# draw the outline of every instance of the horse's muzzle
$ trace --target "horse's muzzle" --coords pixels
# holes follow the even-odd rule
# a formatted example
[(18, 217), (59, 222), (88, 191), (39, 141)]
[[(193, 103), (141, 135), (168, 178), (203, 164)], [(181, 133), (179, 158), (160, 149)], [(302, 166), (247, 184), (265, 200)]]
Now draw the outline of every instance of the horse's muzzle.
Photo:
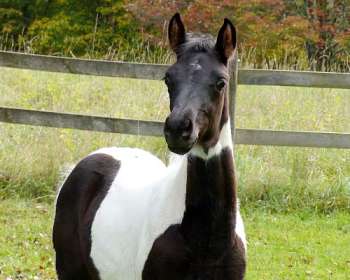
[(184, 118), (180, 119), (169, 116), (166, 120), (164, 128), (164, 134), (169, 150), (177, 154), (181, 154), (182, 155), (188, 152), (192, 147), (196, 141), (196, 137), (193, 132), (193, 124), (192, 120), (188, 118)]

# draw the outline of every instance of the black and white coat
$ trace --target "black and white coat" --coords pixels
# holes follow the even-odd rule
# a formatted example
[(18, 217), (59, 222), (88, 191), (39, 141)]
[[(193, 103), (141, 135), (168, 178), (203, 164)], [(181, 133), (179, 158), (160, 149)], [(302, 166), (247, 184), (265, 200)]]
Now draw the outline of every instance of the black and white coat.
[(228, 107), (227, 84), (228, 71), (227, 62), (233, 55), (236, 45), (236, 32), (231, 22), (226, 19), (220, 31), (216, 42), (202, 38), (194, 39), (186, 35), (180, 16), (176, 14), (169, 23), (169, 35), (170, 43), (178, 58), (176, 63), (169, 68), (166, 75), (166, 82), (170, 96), (171, 113), (165, 123), (164, 133), (169, 149), (177, 153), (167, 168), (156, 156), (142, 150), (127, 148), (104, 148), (91, 154), (77, 164), (65, 181), (58, 194), (53, 232), (53, 241), (56, 254), (56, 268), (59, 280), (81, 279), (120, 280), (243, 280), (246, 263), (246, 240), (242, 218), (239, 212)]
[[(246, 246), (246, 240), (243, 222), (238, 207), (237, 198), (233, 197), (236, 206), (234, 220), (231, 225), (228, 221), (219, 221), (217, 227), (205, 223), (212, 217), (204, 217), (206, 213), (213, 215), (221, 210), (215, 207), (226, 208), (225, 201), (213, 202), (206, 206), (211, 195), (205, 188), (213, 188), (212, 184), (221, 184), (218, 188), (224, 187), (226, 195), (234, 186), (225, 184), (234, 184), (231, 130), (229, 120), (222, 129), (219, 141), (207, 154), (199, 147), (194, 147), (187, 155), (175, 157), (167, 168), (158, 158), (143, 150), (126, 148), (104, 148), (93, 153), (79, 163), (66, 180), (57, 198), (56, 215), (54, 229), (54, 240), (57, 256), (57, 269), (62, 279), (99, 279), (103, 280), (126, 279), (134, 280), (159, 278), (152, 278), (152, 269), (157, 270), (157, 261), (164, 269), (166, 279), (188, 279), (172, 277), (171, 274), (182, 273), (181, 267), (185, 272), (190, 271), (189, 267), (199, 259), (202, 259), (201, 253), (202, 249), (206, 259), (210, 260), (212, 252), (214, 260), (225, 256), (226, 242), (233, 242), (241, 252), (239, 258), (234, 260), (243, 265)], [(223, 239), (223, 244), (218, 245), (223, 251), (218, 253), (215, 247), (211, 253), (210, 240), (217, 234), (219, 240)], [(159, 246), (169, 246), (160, 257), (156, 252), (157, 242), (166, 243), (165, 235), (169, 235), (169, 245), (160, 244)], [(217, 169), (224, 169), (219, 174), (228, 177), (215, 182)], [(193, 203), (198, 208), (191, 214), (186, 207), (186, 200), (191, 208)], [(227, 236), (230, 232), (226, 225), (233, 226), (236, 236)], [(188, 197), (187, 189), (194, 190), (194, 198)], [(202, 196), (195, 192), (197, 188), (208, 193)], [(74, 278), (64, 278), (65, 273), (76, 276)], [(182, 233), (181, 226), (188, 228), (188, 233)], [(227, 279), (225, 278), (197, 278), (190, 279)], [(204, 178), (196, 178), (199, 170)], [(83, 273), (96, 276), (91, 278)], [(198, 263), (200, 270), (205, 270)], [(208, 209), (211, 205), (215, 209)], [(77, 190), (84, 189), (83, 193)], [(191, 232), (196, 234), (191, 237)]]

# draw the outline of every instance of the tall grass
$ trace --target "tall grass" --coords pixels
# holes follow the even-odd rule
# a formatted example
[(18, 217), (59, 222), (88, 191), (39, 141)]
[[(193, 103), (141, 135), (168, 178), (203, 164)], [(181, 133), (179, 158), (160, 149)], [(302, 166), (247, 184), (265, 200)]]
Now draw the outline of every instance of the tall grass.
[[(94, 47), (89, 48), (83, 56), (85, 58), (124, 61), (132, 61), (142, 63), (159, 63), (168, 64), (173, 62), (174, 58), (165, 39), (160, 43), (156, 44), (146, 40), (136, 38), (134, 41), (126, 42), (122, 40), (115, 42), (104, 52), (100, 50), (94, 50)], [(267, 69), (302, 70), (309, 70), (316, 71), (318, 63), (315, 58), (308, 57), (306, 50), (301, 49), (297, 52), (293, 52), (283, 48), (279, 51), (272, 52), (264, 46), (257, 48), (247, 48), (243, 45), (239, 46), (240, 68)], [(29, 40), (23, 35), (16, 38), (7, 33), (0, 33), (0, 50), (21, 52), (34, 54), (38, 52), (34, 46), (35, 41), (40, 39), (37, 36)], [(324, 62), (320, 70), (331, 72), (350, 72), (350, 53), (344, 52), (342, 56), (339, 55), (335, 58), (324, 56)], [(49, 55), (64, 56), (68, 55), (75, 57), (74, 53), (62, 49), (62, 52), (50, 53), (44, 53)], [(166, 33), (162, 36), (166, 39)]]
[[(235, 155), (239, 178), (240, 195), (243, 206), (263, 207), (273, 211), (289, 211), (300, 208), (307, 208), (313, 211), (329, 212), (335, 209), (350, 209), (350, 150), (274, 147), (237, 145), (235, 151)], [(128, 79), (93, 77), (0, 68), (0, 105), (25, 108), (89, 114), (150, 120), (164, 120), (168, 110), (168, 97), (164, 85), (159, 81), (145, 81)], [(0, 198), (17, 197), (26, 197), (51, 200), (61, 171), (67, 164), (74, 163), (95, 149), (106, 146), (128, 146), (144, 148), (153, 152), (165, 161), (167, 160), (167, 151), (164, 139), (158, 138), (112, 134), (6, 124), (0, 124)], [(250, 128), (350, 132), (350, 90), (255, 86), (238, 86), (236, 127)]]
[(344, 50), (343, 55), (333, 56), (323, 55), (321, 62), (314, 56), (309, 57), (307, 53), (306, 49), (301, 49), (296, 52), (291, 52), (287, 49), (282, 48), (281, 50), (272, 52), (263, 46), (256, 48), (245, 48), (242, 46), (239, 50), (241, 61), (241, 68), (265, 69), (269, 69), (309, 71), (338, 72), (350, 72), (350, 54)]
[[(114, 43), (108, 47), (105, 52), (98, 51), (91, 47), (81, 58), (127, 61), (132, 61), (142, 63), (171, 63), (173, 60), (172, 52), (165, 46), (152, 44), (151, 42), (139, 39), (135, 39), (134, 41), (128, 42), (121, 40)], [(68, 56), (75, 57), (75, 54), (62, 49), (62, 52), (48, 53), (38, 53), (37, 49), (33, 45), (34, 42), (40, 38), (35, 37), (29, 40), (23, 36), (16, 38), (7, 33), (0, 33), (0, 50), (26, 53), (31, 54), (42, 54), (60, 56)]]

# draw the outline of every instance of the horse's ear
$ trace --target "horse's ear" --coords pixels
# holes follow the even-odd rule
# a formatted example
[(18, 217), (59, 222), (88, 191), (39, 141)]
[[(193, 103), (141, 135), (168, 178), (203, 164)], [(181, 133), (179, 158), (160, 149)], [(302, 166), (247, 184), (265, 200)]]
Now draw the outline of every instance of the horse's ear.
[(169, 24), (168, 31), (168, 36), (170, 45), (172, 49), (175, 53), (178, 53), (179, 46), (185, 42), (186, 33), (185, 32), (185, 28), (179, 13), (176, 13), (171, 19)]
[(236, 48), (237, 40), (236, 30), (234, 26), (231, 21), (226, 18), (225, 17), (224, 23), (220, 30), (218, 34), (216, 45), (215, 47), (217, 51), (224, 63), (228, 63), (227, 62), (232, 55), (233, 55)]

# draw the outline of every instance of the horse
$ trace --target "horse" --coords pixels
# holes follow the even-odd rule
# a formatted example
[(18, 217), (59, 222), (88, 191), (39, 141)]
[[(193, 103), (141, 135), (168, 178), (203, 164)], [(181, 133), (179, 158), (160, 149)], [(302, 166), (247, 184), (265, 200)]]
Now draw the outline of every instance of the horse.
[(216, 38), (187, 32), (178, 12), (171, 18), (168, 28), (169, 45), (176, 55), (176, 62), (168, 68), (164, 78), (169, 93), (170, 113), (164, 123), (164, 135), (168, 148), (175, 156), (167, 167), (162, 161), (148, 152), (139, 149), (110, 147), (97, 150), (80, 161), (66, 178), (57, 197), (53, 230), (53, 242), (56, 255), (56, 269), (59, 280), (81, 279), (118, 280), (233, 280), (244, 279), (246, 264), (246, 240), (243, 222), (239, 210), (229, 114), (228, 84), (230, 75), (230, 66), (236, 51), (237, 39), (235, 26), (226, 18)]

